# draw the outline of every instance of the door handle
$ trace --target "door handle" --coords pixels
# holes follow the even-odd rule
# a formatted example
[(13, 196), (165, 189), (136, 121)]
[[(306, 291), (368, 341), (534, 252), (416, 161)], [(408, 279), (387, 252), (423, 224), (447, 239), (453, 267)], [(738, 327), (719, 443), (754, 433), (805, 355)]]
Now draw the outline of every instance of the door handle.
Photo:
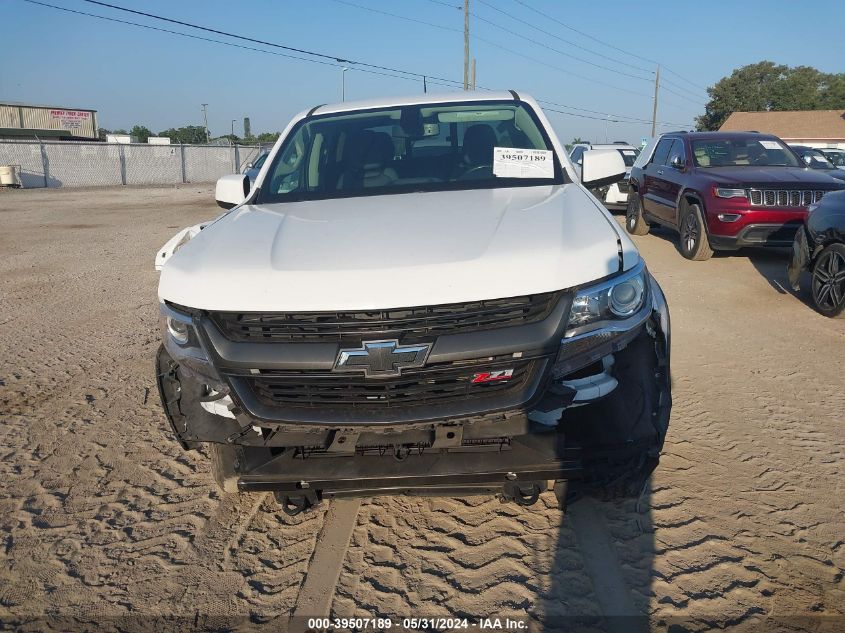
[(659, 170), (655, 173), (657, 173), (657, 175), (663, 175), (663, 170)]

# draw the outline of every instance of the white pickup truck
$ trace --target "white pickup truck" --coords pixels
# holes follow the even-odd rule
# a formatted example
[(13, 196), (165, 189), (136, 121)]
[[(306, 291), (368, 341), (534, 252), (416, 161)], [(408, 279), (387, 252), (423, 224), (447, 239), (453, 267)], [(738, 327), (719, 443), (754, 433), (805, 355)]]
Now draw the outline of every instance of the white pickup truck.
[(573, 486), (606, 497), (637, 494), (657, 463), (670, 419), (669, 317), (664, 295), (626, 234), (588, 190), (623, 177), (626, 168), (618, 150), (585, 151), (578, 175), (535, 99), (510, 92), (432, 95), (317, 106), (296, 116), (281, 135), (251, 187), (246, 175), (225, 176), (217, 182), (216, 201), (228, 211), (215, 220), (180, 231), (156, 256), (163, 341), (156, 360), (160, 397), (175, 437), (187, 449), (209, 444), (213, 475), (224, 491), (273, 491), (288, 514), (295, 515), (329, 496), (407, 493), (453, 495), (495, 493), (526, 506), (552, 487), (563, 503)]

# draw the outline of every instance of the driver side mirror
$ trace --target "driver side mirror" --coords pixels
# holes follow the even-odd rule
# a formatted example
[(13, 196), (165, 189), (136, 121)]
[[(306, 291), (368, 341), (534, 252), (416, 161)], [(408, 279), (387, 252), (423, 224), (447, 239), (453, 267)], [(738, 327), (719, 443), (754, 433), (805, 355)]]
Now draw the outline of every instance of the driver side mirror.
[(230, 209), (242, 203), (246, 198), (250, 191), (250, 183), (249, 178), (245, 175), (239, 174), (222, 176), (216, 183), (215, 197), (218, 205), (225, 209)]
[(679, 155), (673, 155), (670, 162), (671, 167), (678, 170), (682, 170), (685, 166), (685, 160)]
[(248, 170), (249, 169), (250, 169), (254, 166), (253, 162), (247, 162), (246, 166)]
[(581, 175), (581, 181), (584, 186), (590, 188), (595, 188), (614, 183), (625, 179), (627, 168), (621, 154), (615, 149), (597, 149), (585, 151), (582, 156)]

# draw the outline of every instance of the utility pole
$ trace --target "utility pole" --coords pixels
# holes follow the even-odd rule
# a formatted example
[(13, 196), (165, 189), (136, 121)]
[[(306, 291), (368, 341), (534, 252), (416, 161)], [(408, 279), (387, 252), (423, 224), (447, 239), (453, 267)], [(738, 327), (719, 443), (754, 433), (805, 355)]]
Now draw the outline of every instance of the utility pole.
[(463, 88), (465, 91), (469, 90), (469, 55), (470, 51), (469, 42), (469, 0), (464, 0), (464, 60), (463, 83)]
[(207, 108), (208, 104), (206, 103), (201, 104), (204, 116), (204, 124), (206, 136), (206, 142), (210, 144), (210, 136), (208, 127), (207, 116)]
[(658, 106), (659, 87), (660, 77), (660, 67), (658, 64), (657, 68), (655, 80), (655, 86), (653, 108), (653, 116), (651, 136), (654, 137), (656, 136), (656, 122)]
[(476, 89), (476, 58), (473, 57), (472, 62), (472, 73), (471, 88), (474, 92)]
[(341, 72), (341, 101), (344, 102), (345, 100), (345, 74), (349, 69), (346, 67), (342, 67)]

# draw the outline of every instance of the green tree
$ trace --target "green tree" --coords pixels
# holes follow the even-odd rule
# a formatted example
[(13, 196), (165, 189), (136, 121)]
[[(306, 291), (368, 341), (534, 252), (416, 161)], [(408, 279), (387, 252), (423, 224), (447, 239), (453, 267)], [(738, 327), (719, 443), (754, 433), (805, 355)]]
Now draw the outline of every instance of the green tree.
[(134, 125), (129, 132), (130, 135), (137, 138), (140, 143), (146, 143), (149, 137), (153, 135), (151, 131), (145, 126), (141, 125)]
[(172, 143), (199, 144), (203, 144), (207, 142), (205, 128), (201, 126), (185, 126), (180, 128), (172, 128), (159, 132), (158, 136), (164, 136), (170, 138)]
[(271, 143), (276, 141), (280, 137), (280, 132), (265, 132), (253, 137), (253, 141), (260, 143)]
[(790, 67), (767, 61), (763, 61), (733, 70), (731, 75), (722, 79), (707, 91), (711, 98), (705, 108), (705, 113), (697, 118), (698, 130), (718, 130), (731, 113), (737, 111), (766, 111), (840, 109), (845, 108), (845, 73), (828, 74), (807, 66)]

